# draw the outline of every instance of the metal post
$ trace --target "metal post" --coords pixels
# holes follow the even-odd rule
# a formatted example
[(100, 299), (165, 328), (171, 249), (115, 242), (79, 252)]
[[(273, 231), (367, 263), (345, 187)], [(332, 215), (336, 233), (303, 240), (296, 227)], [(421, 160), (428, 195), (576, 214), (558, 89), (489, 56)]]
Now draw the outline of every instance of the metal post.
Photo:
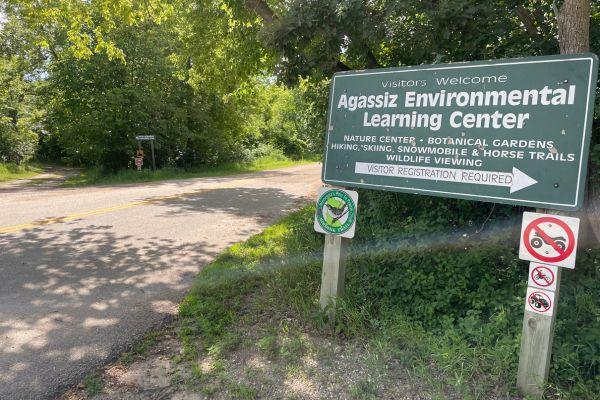
[(150, 140), (151, 149), (152, 161), (153, 170), (155, 173), (156, 169), (155, 157), (154, 144), (154, 140)]

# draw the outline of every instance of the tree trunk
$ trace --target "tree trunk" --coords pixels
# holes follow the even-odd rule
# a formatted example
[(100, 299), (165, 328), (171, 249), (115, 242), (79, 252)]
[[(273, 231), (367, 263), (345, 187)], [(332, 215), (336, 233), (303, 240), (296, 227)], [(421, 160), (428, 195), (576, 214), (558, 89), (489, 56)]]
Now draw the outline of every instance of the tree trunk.
[[(557, 19), (559, 42), (560, 50), (561, 54), (566, 54), (581, 53), (589, 51), (590, 16), (591, 10), (590, 0), (565, 0), (559, 10), (554, 6)], [(582, 217), (583, 239), (586, 239), (586, 225), (591, 234), (595, 235), (595, 240), (588, 240), (590, 243), (595, 242), (600, 242), (600, 185), (593, 185), (589, 178), (597, 173), (598, 166), (591, 164), (588, 171), (587, 194)], [(584, 223), (586, 218), (588, 223)]]
[(560, 54), (569, 54), (580, 53), (589, 51), (589, 41), (590, 19), (591, 8), (589, 0), (565, 0), (563, 4), (558, 11), (557, 17), (559, 38)]

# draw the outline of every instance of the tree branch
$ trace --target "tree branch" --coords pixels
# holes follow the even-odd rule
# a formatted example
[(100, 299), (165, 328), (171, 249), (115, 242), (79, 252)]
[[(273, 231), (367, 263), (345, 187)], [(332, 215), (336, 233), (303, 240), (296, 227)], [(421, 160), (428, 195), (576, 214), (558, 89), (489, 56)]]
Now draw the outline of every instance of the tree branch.
[(366, 68), (378, 68), (381, 66), (380, 65), (375, 56), (373, 52), (369, 49), (367, 52), (366, 57), (367, 61), (366, 66)]
[(265, 0), (244, 0), (246, 7), (252, 10), (262, 18), (264, 22), (269, 24), (279, 20), (279, 18), (266, 2)]
[(341, 61), (338, 60), (334, 68), (334, 71), (337, 72), (344, 71), (348, 71), (352, 69), (349, 67)]
[(523, 24), (527, 32), (534, 40), (538, 41), (541, 39), (540, 34), (536, 25), (534, 19), (525, 8), (521, 5), (517, 5), (515, 11), (519, 19)]

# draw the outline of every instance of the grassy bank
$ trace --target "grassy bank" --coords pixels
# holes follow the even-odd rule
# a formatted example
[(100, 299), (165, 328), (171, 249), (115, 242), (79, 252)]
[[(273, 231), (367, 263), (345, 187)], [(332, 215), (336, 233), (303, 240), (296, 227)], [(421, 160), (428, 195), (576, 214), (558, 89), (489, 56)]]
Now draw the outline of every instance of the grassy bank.
[(43, 170), (37, 166), (28, 164), (23, 165), (19, 165), (6, 163), (0, 163), (0, 182), (4, 182), (10, 180), (27, 178), (37, 175)]
[[(295, 398), (294, 391), (303, 386), (315, 398), (340, 398), (369, 399), (424, 395), (436, 398), (495, 399), (518, 398), (515, 388), (518, 351), (526, 285), (527, 264), (517, 259), (513, 238), (516, 220), (499, 218), (482, 233), (478, 225), (469, 232), (451, 231), (431, 237), (432, 224), (424, 224), (416, 211), (412, 220), (402, 221), (392, 231), (378, 222), (373, 213), (387, 211), (371, 209), (368, 196), (363, 196), (359, 233), (351, 245), (348, 263), (346, 295), (340, 304), (336, 326), (330, 327), (317, 305), (323, 237), (312, 232), (313, 207), (307, 207), (269, 228), (265, 232), (229, 249), (199, 275), (192, 293), (182, 302), (179, 335), (184, 344), (184, 352), (176, 357), (188, 366), (188, 373), (175, 377), (174, 382), (188, 389), (219, 398)], [(577, 270), (565, 274), (560, 300), (548, 398), (595, 399), (600, 390), (599, 366), (600, 304), (597, 295), (600, 285), (600, 250), (579, 255)], [(386, 239), (374, 239), (376, 230)], [(495, 209), (496, 217), (504, 211)]]
[[(125, 371), (130, 365), (139, 376), (162, 374), (170, 382), (167, 393), (193, 392), (212, 399), (394, 399), (398, 398), (465, 399), (521, 399), (516, 390), (516, 376), (528, 265), (517, 257), (519, 209), (454, 201), (414, 196), (361, 191), (357, 234), (350, 244), (344, 297), (339, 300), (335, 325), (330, 325), (318, 302), (324, 236), (313, 232), (314, 206), (306, 206), (248, 240), (231, 247), (204, 268), (180, 306), (179, 318), (164, 331), (153, 333), (123, 356), (109, 371)], [(577, 269), (563, 273), (550, 374), (545, 399), (592, 400), (600, 393), (600, 248), (578, 253)], [(103, 391), (110, 400), (137, 393), (134, 386), (106, 372), (91, 377), (84, 386), (89, 393)]]
[(206, 167), (191, 169), (167, 168), (160, 169), (154, 172), (147, 168), (141, 171), (133, 170), (135, 169), (124, 170), (114, 174), (104, 174), (97, 169), (88, 169), (76, 176), (70, 178), (65, 182), (63, 186), (74, 187), (94, 185), (109, 185), (181, 179), (220, 176), (242, 173), (253, 172), (309, 163), (319, 161), (315, 158), (313, 159), (295, 160), (279, 157), (262, 157), (250, 163), (232, 163), (211, 167)]

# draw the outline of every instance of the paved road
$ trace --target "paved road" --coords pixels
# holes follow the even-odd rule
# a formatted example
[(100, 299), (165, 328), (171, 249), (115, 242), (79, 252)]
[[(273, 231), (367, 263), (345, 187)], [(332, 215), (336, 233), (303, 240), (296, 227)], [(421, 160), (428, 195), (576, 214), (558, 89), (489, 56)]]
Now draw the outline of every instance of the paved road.
[(220, 178), (191, 179), (138, 185), (71, 189), (0, 186), (0, 399), (48, 399), (126, 349), (129, 344), (176, 312), (177, 306), (198, 271), (219, 252), (231, 244), (258, 232), (288, 211), (313, 198), (320, 183), (318, 165), (313, 164), (278, 170)]

